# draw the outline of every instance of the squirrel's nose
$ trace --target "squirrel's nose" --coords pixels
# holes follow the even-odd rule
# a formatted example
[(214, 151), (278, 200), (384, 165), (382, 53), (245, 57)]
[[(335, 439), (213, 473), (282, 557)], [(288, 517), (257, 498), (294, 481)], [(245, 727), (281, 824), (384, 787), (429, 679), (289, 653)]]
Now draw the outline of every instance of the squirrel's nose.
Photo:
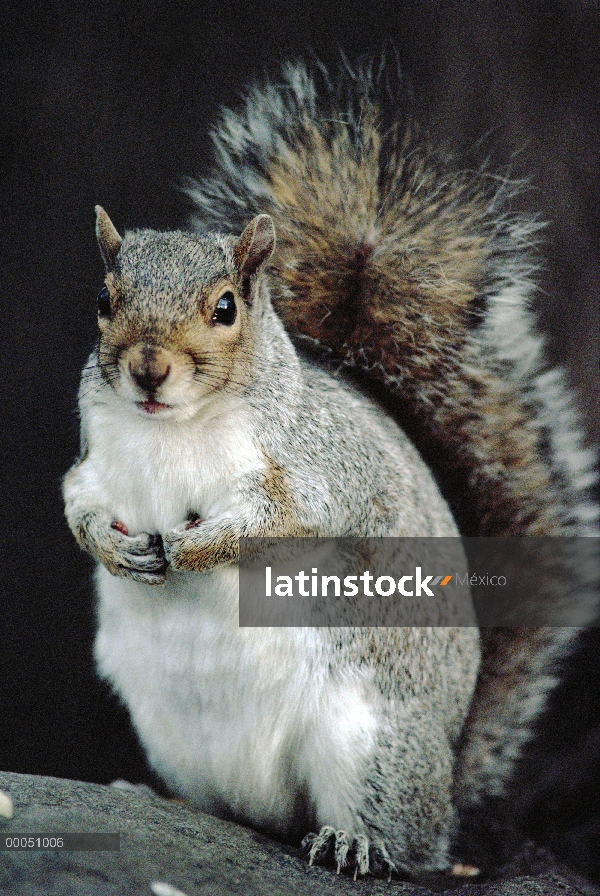
[(129, 371), (132, 378), (141, 389), (147, 392), (152, 392), (158, 389), (165, 381), (169, 375), (170, 371), (170, 364), (164, 368), (160, 367), (155, 364), (147, 364), (136, 366), (130, 363), (129, 366)]

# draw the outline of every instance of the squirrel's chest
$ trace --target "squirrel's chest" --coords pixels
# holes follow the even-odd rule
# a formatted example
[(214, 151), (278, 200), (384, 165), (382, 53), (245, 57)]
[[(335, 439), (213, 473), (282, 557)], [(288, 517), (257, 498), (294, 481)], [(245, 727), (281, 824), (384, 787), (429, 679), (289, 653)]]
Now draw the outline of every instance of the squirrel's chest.
[(253, 445), (248, 428), (238, 420), (223, 419), (193, 426), (177, 426), (133, 418), (125, 424), (106, 419), (96, 430), (97, 436), (93, 448), (96, 473), (115, 516), (128, 526), (129, 532), (146, 531), (163, 533), (171, 527), (181, 524), (189, 514), (210, 518), (236, 506), (240, 478), (251, 471), (264, 469), (262, 453)]

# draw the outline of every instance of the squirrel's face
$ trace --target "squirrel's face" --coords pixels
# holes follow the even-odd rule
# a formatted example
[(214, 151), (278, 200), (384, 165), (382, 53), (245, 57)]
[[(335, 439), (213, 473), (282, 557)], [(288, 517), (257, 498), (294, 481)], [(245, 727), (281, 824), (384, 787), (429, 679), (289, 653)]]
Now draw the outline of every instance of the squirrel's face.
[(263, 214), (252, 221), (238, 240), (218, 235), (197, 237), (181, 233), (158, 233), (150, 230), (127, 234), (121, 239), (105, 212), (97, 206), (97, 236), (107, 271), (105, 284), (98, 297), (99, 346), (97, 359), (104, 382), (137, 413), (159, 419), (188, 419), (204, 405), (208, 396), (242, 391), (251, 379), (254, 338), (253, 322), (260, 302), (259, 273), (274, 249), (275, 235), (272, 219)]

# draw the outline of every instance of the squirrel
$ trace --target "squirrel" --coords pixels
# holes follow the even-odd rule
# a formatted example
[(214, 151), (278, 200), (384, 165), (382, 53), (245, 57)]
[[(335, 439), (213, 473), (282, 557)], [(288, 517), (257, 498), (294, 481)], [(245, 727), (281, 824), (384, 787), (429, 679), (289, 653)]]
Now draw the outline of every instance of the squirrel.
[(234, 632), (237, 543), (244, 535), (596, 535), (598, 510), (592, 498), (594, 453), (583, 448), (577, 415), (561, 371), (548, 369), (528, 304), (534, 289), (533, 249), (538, 223), (510, 212), (511, 184), (459, 170), (403, 112), (399, 95), (389, 119), (383, 71), (345, 69), (337, 86), (324, 71), (286, 66), (282, 83), (252, 87), (240, 111), (225, 111), (213, 134), (216, 156), (214, 172), (189, 188), (198, 210), (194, 233), (117, 232), (105, 212), (97, 211), (97, 236), (108, 276), (98, 299), (99, 344), (84, 371), (80, 393), (83, 453), (63, 483), (67, 520), (80, 545), (99, 560), (97, 665), (127, 704), (151, 763), (171, 787), (203, 807), (286, 838), (319, 827), (307, 842), (312, 861), (332, 850), (339, 869), (351, 861), (361, 873), (380, 864), (412, 873), (448, 867), (456, 834), (478, 826), (490, 800), (506, 796), (518, 759), (556, 683), (558, 663), (574, 645), (576, 629), (482, 629), (481, 669), (475, 629), (270, 630), (269, 638)]
[(98, 298), (99, 344), (84, 370), (80, 392), (82, 455), (64, 480), (65, 514), (78, 543), (97, 559), (98, 625), (95, 652), (98, 669), (125, 702), (151, 764), (172, 790), (210, 812), (243, 821), (283, 839), (304, 835), (311, 861), (333, 853), (338, 870), (353, 863), (356, 875), (374, 868), (415, 872), (446, 869), (456, 824), (452, 785), (457, 744), (475, 685), (479, 663), (478, 628), (451, 625), (452, 614), (441, 616), (441, 627), (239, 627), (237, 614), (239, 542), (241, 537), (458, 536), (456, 525), (427, 467), (400, 428), (366, 396), (297, 353), (270, 303), (270, 278), (264, 269), (275, 248), (275, 228), (269, 215), (255, 216), (239, 237), (141, 231), (119, 235), (104, 209), (97, 207), (97, 234), (107, 278)]

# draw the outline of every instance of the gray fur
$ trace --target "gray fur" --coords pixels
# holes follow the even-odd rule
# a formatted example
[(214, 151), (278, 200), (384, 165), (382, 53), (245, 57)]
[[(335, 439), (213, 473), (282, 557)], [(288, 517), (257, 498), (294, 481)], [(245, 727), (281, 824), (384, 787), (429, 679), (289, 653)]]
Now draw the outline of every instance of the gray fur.
[[(270, 303), (268, 277), (259, 271), (272, 245), (272, 222), (252, 222), (239, 240), (218, 234), (126, 233), (117, 256), (107, 266), (112, 315), (100, 321), (100, 342), (83, 373), (80, 395), (84, 451), (63, 483), (67, 518), (75, 537), (112, 575), (99, 574), (99, 630), (95, 648), (99, 668), (127, 704), (151, 763), (175, 791), (205, 808), (249, 823), (280, 837), (319, 830), (306, 841), (311, 861), (320, 858), (333, 838), (335, 862), (364, 874), (373, 866), (412, 872), (447, 869), (456, 816), (452, 800), (455, 751), (478, 672), (479, 650), (477, 629), (456, 627), (451, 587), (435, 628), (337, 628), (333, 625), (296, 634), (294, 629), (240, 630), (226, 584), (242, 536), (456, 536), (453, 519), (424, 463), (398, 426), (358, 391), (298, 355)], [(239, 332), (213, 326), (210, 315), (220, 284), (237, 297)], [(229, 744), (219, 725), (245, 727), (253, 720), (235, 763), (230, 763)], [(144, 371), (167, 370), (158, 385), (136, 385), (132, 356)], [(149, 397), (169, 412), (155, 423), (139, 406)], [(202, 442), (215, 414), (221, 422), (217, 437)], [(209, 359), (208, 369), (193, 370), (197, 354)], [(206, 725), (204, 739), (197, 742), (186, 733)], [(264, 751), (273, 749), (273, 766), (264, 770)], [(169, 383), (174, 376), (186, 383), (183, 393)], [(279, 644), (276, 670), (271, 669), (273, 644)], [(202, 756), (213, 748), (216, 756), (206, 767)], [(198, 511), (195, 525), (185, 523), (189, 511)], [(250, 294), (242, 292), (247, 274), (251, 277)], [(220, 365), (232, 373), (223, 380)]]

